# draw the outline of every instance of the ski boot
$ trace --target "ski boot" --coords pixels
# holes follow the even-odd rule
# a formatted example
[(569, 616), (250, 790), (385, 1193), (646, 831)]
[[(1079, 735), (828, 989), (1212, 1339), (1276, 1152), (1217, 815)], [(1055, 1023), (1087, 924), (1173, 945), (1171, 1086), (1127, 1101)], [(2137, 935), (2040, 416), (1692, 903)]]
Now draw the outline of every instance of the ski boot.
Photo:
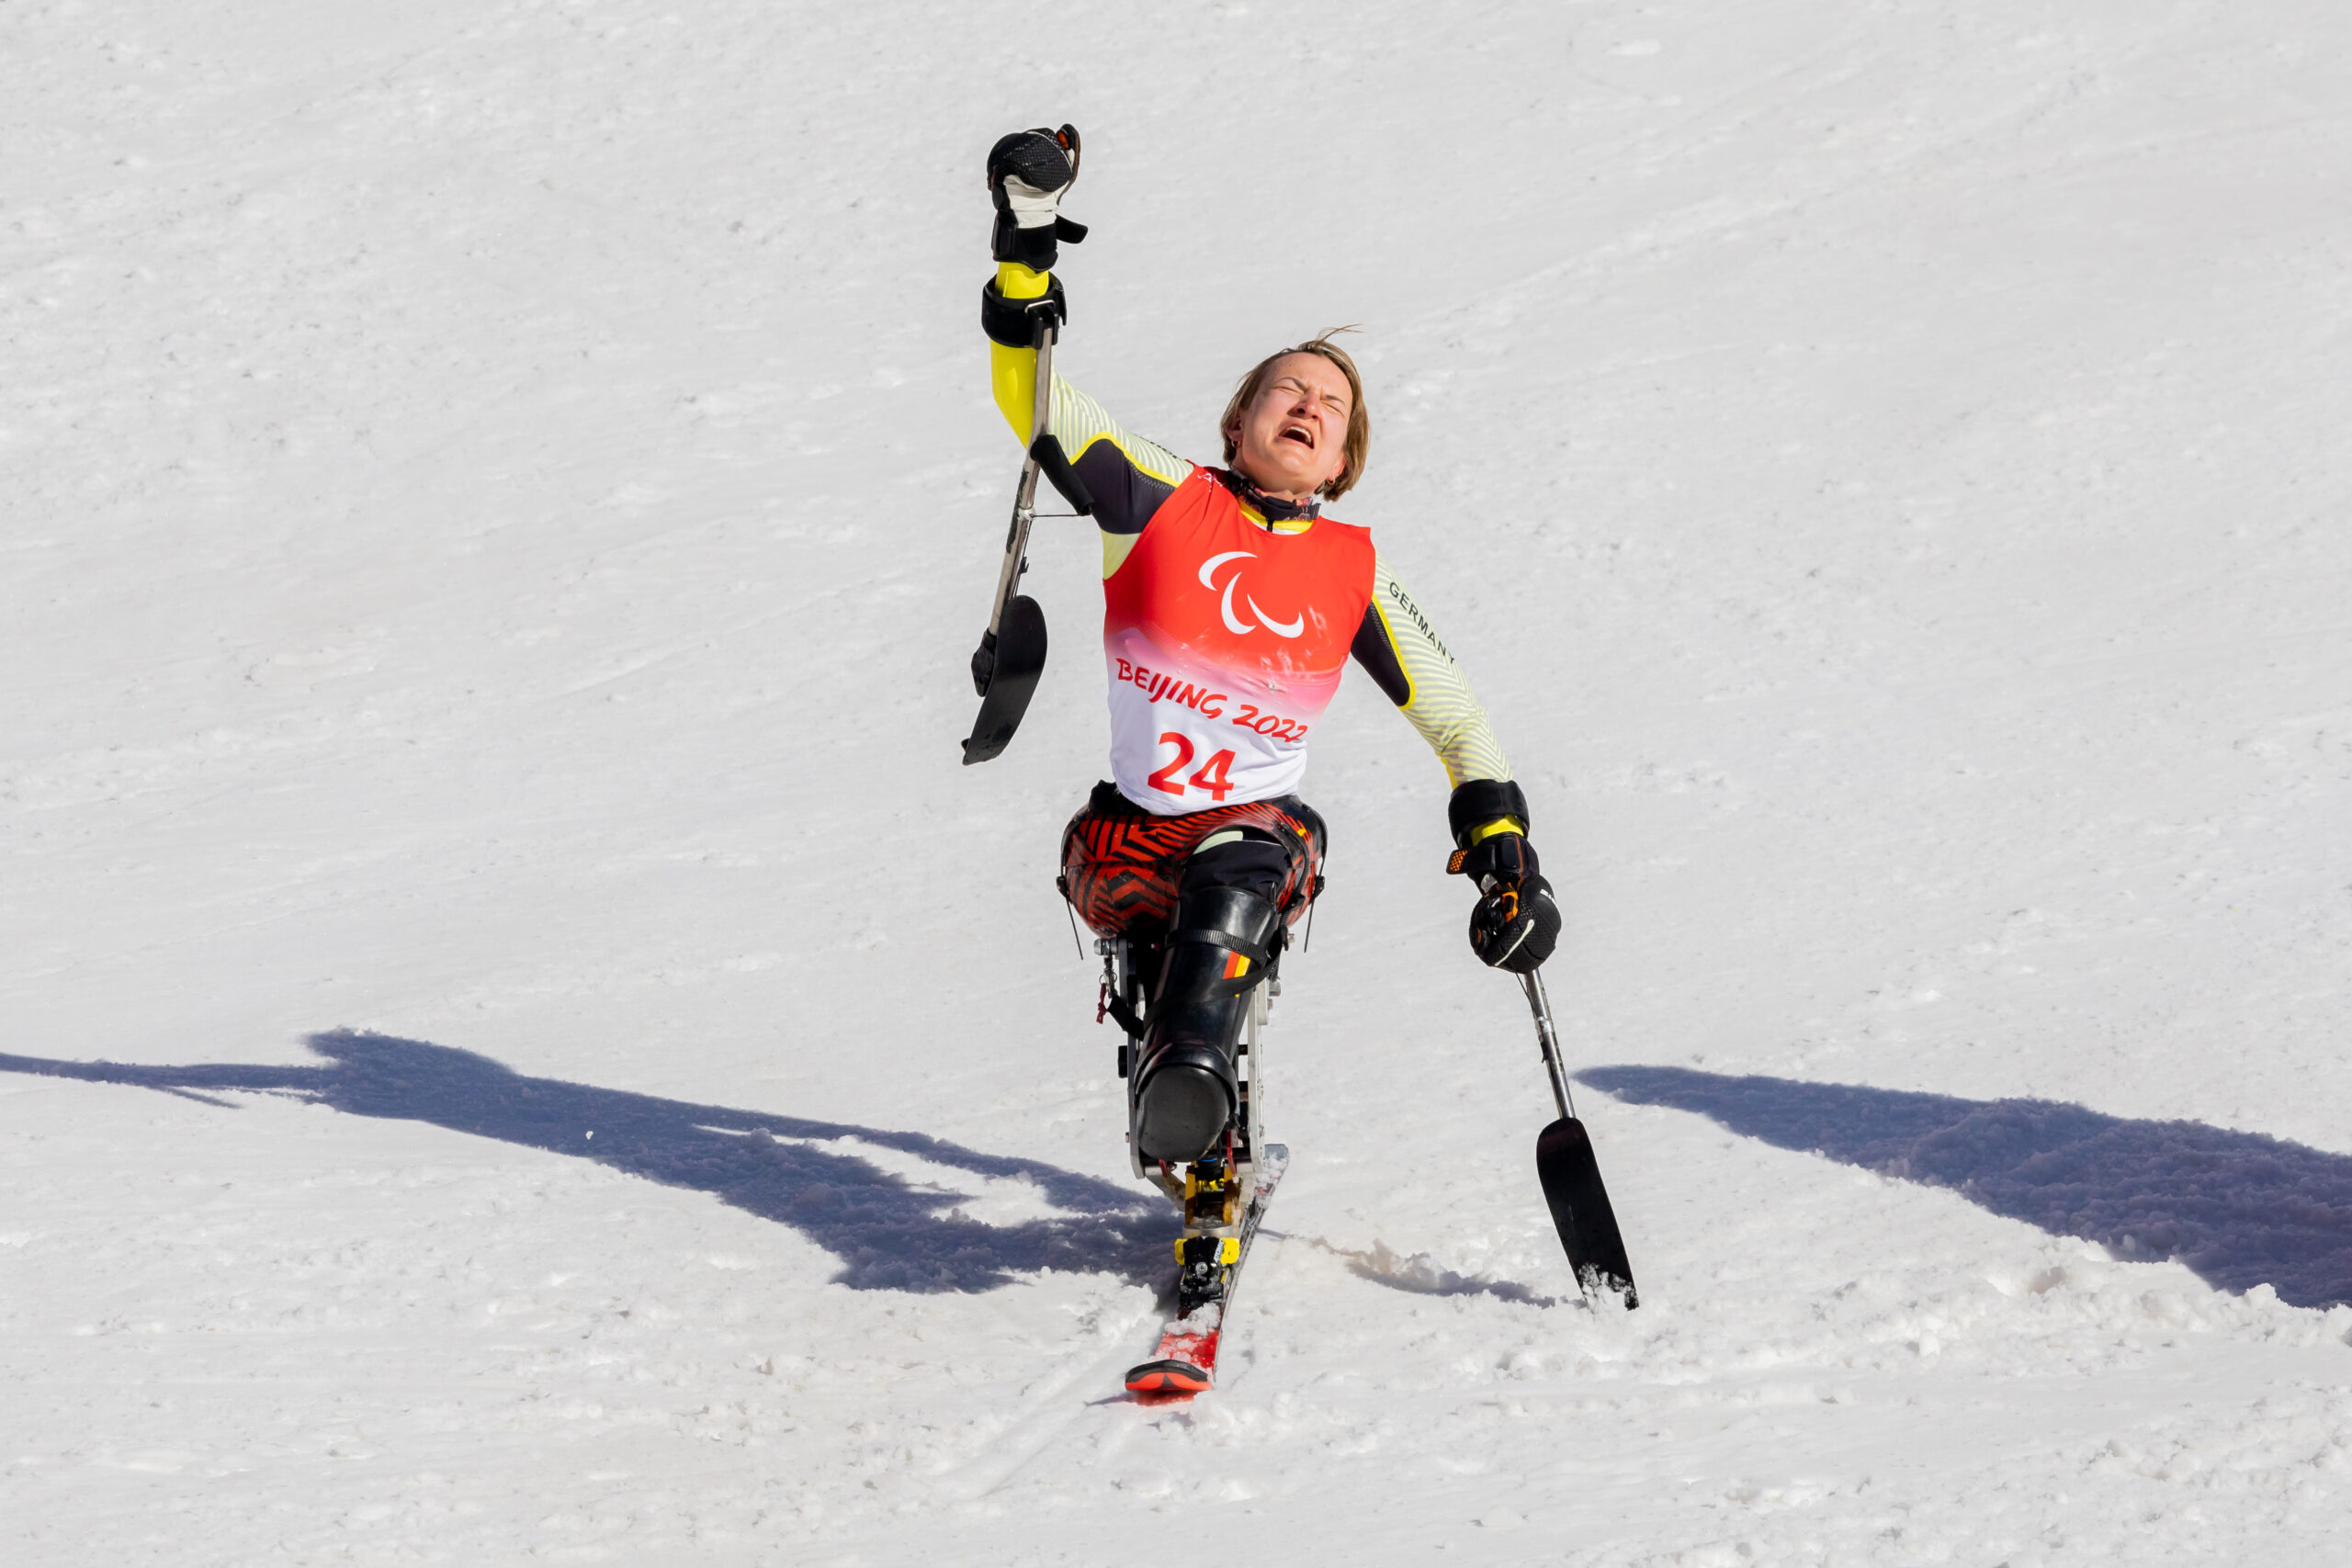
[(1136, 1063), (1134, 1107), (1136, 1148), (1142, 1160), (1173, 1165), (1202, 1161), (1219, 1147), (1241, 1101), (1235, 1051), (1250, 1004), (1250, 992), (1271, 975), (1283, 928), (1274, 902), (1246, 887), (1205, 886), (1182, 894)]

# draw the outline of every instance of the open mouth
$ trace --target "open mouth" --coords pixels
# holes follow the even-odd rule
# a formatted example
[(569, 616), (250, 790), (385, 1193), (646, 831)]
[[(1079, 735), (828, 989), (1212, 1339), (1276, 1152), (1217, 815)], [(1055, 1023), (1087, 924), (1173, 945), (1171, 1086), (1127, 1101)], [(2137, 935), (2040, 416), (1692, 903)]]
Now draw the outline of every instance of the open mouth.
[(1288, 423), (1282, 427), (1277, 435), (1277, 441), (1296, 441), (1311, 452), (1316, 446), (1316, 434), (1309, 427), (1296, 423)]

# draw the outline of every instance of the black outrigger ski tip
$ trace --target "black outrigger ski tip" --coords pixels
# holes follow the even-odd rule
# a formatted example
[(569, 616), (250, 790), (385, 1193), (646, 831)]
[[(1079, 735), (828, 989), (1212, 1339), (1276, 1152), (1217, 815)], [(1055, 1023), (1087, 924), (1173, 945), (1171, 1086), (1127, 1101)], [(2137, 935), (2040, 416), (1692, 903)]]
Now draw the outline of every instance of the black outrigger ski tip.
[(1587, 1302), (1594, 1302), (1604, 1289), (1619, 1293), (1627, 1311), (1640, 1304), (1626, 1251), (1586, 1128), (1576, 1117), (1568, 1081), (1540, 971), (1520, 976), (1536, 1026), (1540, 1049), (1560, 1115), (1539, 1134), (1536, 1155), (1539, 1177), (1552, 1217)]
[(1605, 1290), (1618, 1293), (1627, 1310), (1637, 1308), (1639, 1301), (1625, 1247), (1601, 1178), (1589, 1134), (1579, 1120), (1566, 1116), (1549, 1124), (1539, 1136), (1536, 1154), (1539, 1177), (1554, 1222), (1583, 1292), (1590, 1300)]
[(992, 648), (985, 645), (973, 662), (976, 683), (982, 683), (982, 702), (970, 737), (962, 743), (966, 766), (995, 758), (1007, 748), (1040, 681), (1047, 647), (1046, 627), (1040, 605), (1027, 595), (1016, 595), (1007, 603)]

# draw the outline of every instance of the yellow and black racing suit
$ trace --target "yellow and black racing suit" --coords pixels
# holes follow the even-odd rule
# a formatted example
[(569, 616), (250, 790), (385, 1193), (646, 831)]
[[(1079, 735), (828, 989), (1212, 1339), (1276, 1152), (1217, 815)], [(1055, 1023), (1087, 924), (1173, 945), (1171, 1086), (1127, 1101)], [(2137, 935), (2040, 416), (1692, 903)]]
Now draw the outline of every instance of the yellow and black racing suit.
[[(1321, 823), (1292, 795), (1254, 804), (1212, 806), (1139, 800), (1131, 785), (1126, 802), (1107, 784), (1072, 824), (1064, 848), (1072, 901), (1098, 931), (1124, 923), (1124, 911), (1109, 907), (1106, 886), (1118, 884), (1149, 906), (1138, 912), (1162, 917), (1175, 889), (1167, 875), (1197, 841), (1223, 823), (1268, 817), (1267, 829), (1311, 829), (1311, 862), (1320, 863)], [(1486, 714), (1460, 667), (1384, 556), (1373, 550), (1371, 592), (1347, 652), (1366, 670), (1436, 753), (1454, 787), (1475, 780), (1509, 781), (1512, 775)], [(1093, 498), (1106, 586), (1127, 562), (1156, 514), (1205, 470), (1121, 426), (1098, 403), (1057, 373), (1050, 400), (1048, 426)], [(1028, 439), (1035, 407), (1036, 351), (991, 342), (991, 380), (995, 401), (1016, 435)], [(1319, 525), (1313, 508), (1293, 517), (1269, 515), (1247, 483), (1228, 483), (1250, 523), (1276, 535), (1298, 535)], [(1009, 301), (1042, 298), (1051, 287), (1051, 276), (1014, 263), (1000, 263), (996, 288)], [(1469, 826), (1471, 840), (1526, 828), (1513, 817)], [(1314, 883), (1312, 864), (1295, 868), (1294, 879)], [(1297, 906), (1286, 886), (1282, 901), (1294, 917)], [(1137, 856), (1156, 863), (1163, 874), (1151, 875)]]
[[(1374, 595), (1353, 642), (1352, 654), (1434, 750), (1454, 786), (1475, 779), (1510, 780), (1512, 775), (1485, 712), (1460, 667), (1385, 559), (1375, 555)], [(1196, 466), (1120, 426), (1097, 402), (1057, 373), (1051, 399), (1049, 427), (1095, 500), (1094, 519), (1101, 530), (1103, 579), (1114, 576), (1154, 513)], [(991, 381), (996, 403), (1015, 434), (1027, 440), (1035, 410), (1035, 350), (991, 344)], [(1007, 299), (1038, 299), (1049, 286), (1049, 276), (1012, 262), (999, 265), (998, 286)], [(1314, 517), (1267, 520), (1244, 500), (1252, 520), (1278, 534), (1313, 527)]]

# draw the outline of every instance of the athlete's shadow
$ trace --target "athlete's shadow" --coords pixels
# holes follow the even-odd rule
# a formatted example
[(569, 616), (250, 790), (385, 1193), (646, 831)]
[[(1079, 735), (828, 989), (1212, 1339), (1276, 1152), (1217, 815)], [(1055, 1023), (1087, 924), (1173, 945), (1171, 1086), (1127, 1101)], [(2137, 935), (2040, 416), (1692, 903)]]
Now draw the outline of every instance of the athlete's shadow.
[[(163, 1066), (53, 1060), (0, 1054), (0, 1070), (142, 1087), (226, 1105), (205, 1091), (266, 1091), (300, 1097), (351, 1114), (413, 1121), (586, 1159), (666, 1185), (700, 1190), (760, 1217), (793, 1226), (844, 1262), (837, 1280), (854, 1288), (935, 1292), (985, 1291), (1009, 1282), (1017, 1272), (1045, 1269), (1112, 1272), (1136, 1283), (1159, 1283), (1178, 1224), (1165, 1200), (1033, 1160), (987, 1155), (923, 1135), (691, 1103), (520, 1074), (476, 1054), (392, 1036), (341, 1031), (310, 1036), (307, 1043), (326, 1063), (313, 1066), (221, 1064)], [(1056, 1213), (1016, 1224), (991, 1225), (953, 1212), (967, 1196), (916, 1185), (865, 1158), (841, 1138), (910, 1154), (932, 1165), (1029, 1183)]]
[(2240, 1292), (2267, 1282), (2290, 1304), (2320, 1309), (2352, 1301), (2352, 1158), (2272, 1138), (2192, 1122), (2121, 1120), (2067, 1103), (2024, 1100), (1981, 1102), (1938, 1095), (1623, 1065), (1587, 1070), (1578, 1078), (1623, 1100), (1698, 1111), (1736, 1133), (1784, 1148), (1814, 1153), (1893, 1177), (1951, 1190), (1996, 1213), (2103, 1245), (2119, 1257), (2144, 1260), (2177, 1258), (2217, 1289)]

